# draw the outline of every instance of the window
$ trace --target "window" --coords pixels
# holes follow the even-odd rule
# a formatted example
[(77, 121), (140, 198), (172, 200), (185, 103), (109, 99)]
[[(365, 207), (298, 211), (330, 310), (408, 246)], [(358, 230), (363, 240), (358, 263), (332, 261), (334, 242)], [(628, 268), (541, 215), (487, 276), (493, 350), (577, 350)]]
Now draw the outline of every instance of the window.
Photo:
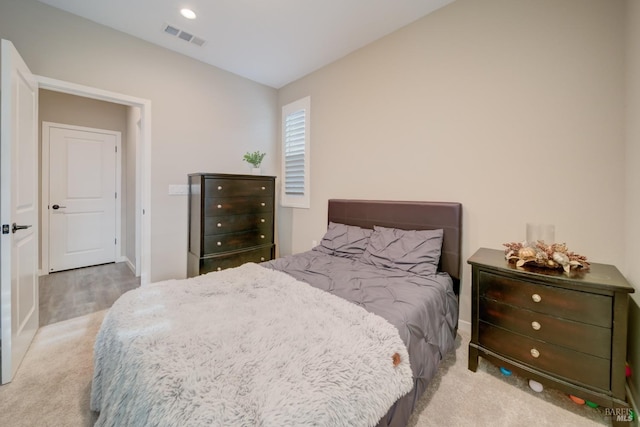
[(310, 147), (310, 97), (306, 97), (297, 101), (283, 106), (282, 113), (282, 174), (283, 180), (282, 184), (281, 205), (287, 207), (310, 208), (309, 181), (310, 173), (309, 169)]

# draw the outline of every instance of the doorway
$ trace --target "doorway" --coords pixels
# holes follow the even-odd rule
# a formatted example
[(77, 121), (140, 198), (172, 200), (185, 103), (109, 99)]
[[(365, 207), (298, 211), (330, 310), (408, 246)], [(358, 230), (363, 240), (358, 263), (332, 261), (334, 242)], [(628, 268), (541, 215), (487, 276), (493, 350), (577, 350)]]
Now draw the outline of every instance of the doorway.
[[(130, 134), (138, 136), (135, 144), (130, 144), (129, 151), (135, 154), (131, 156), (134, 160), (131, 190), (131, 214), (129, 220), (135, 230), (128, 244), (130, 245), (135, 256), (130, 266), (140, 278), (140, 284), (147, 284), (150, 280), (150, 168), (151, 142), (151, 105), (150, 101), (121, 94), (39, 76), (35, 76), (38, 82), (40, 89), (72, 95), (82, 98), (87, 98), (130, 107), (129, 111), (128, 122), (132, 124)], [(40, 273), (45, 276), (48, 272), (43, 268)]]

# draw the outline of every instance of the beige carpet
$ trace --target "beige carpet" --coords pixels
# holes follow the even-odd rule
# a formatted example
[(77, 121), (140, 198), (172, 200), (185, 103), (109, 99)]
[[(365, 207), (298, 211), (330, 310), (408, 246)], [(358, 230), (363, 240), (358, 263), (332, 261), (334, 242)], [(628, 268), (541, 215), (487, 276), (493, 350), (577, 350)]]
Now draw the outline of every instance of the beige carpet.
[(103, 311), (48, 325), (40, 328), (17, 373), (12, 382), (0, 387), (0, 427), (37, 426), (58, 427), (89, 426), (93, 424), (92, 414), (89, 408), (90, 387), (93, 369), (93, 361), (92, 357), (94, 340), (106, 311)]
[[(456, 353), (446, 358), (431, 385), (419, 402), (417, 411), (408, 424), (413, 427), (480, 426), (573, 426), (580, 427), (612, 425), (602, 410), (574, 404), (566, 395), (546, 388), (542, 393), (534, 393), (523, 378), (502, 376), (498, 369), (481, 359), (477, 373), (467, 370), (467, 352), (468, 336), (458, 335)], [(95, 418), (89, 409), (90, 384), (92, 375), (92, 350), (94, 339), (105, 311), (41, 327), (13, 382), (0, 388), (0, 427), (37, 426), (68, 427), (93, 425)]]

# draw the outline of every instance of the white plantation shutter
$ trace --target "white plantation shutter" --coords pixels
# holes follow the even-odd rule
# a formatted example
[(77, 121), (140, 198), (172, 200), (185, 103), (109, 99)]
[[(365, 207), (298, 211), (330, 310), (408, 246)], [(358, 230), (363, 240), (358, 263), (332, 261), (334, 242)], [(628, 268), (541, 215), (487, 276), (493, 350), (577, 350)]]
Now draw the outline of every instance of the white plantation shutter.
[(284, 185), (286, 194), (304, 195), (305, 185), (305, 132), (306, 110), (299, 110), (290, 114), (285, 117), (284, 149), (285, 153), (284, 159), (285, 163)]
[(283, 154), (282, 163), (283, 167), (282, 206), (309, 208), (309, 134), (310, 98), (306, 97), (283, 107)]

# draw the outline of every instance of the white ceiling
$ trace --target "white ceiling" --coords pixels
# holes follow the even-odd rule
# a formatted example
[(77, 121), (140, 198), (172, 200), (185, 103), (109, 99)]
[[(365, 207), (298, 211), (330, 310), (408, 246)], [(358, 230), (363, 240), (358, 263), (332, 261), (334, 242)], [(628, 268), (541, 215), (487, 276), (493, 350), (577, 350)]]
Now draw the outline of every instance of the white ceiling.
[[(416, 20), (455, 0), (38, 0), (44, 3), (88, 19), (272, 87), (279, 88), (348, 54)], [(206, 40), (205, 44), (200, 47), (169, 35), (163, 31), (166, 23)], [(186, 7), (196, 11), (197, 19), (191, 21), (181, 16), (179, 10)]]

